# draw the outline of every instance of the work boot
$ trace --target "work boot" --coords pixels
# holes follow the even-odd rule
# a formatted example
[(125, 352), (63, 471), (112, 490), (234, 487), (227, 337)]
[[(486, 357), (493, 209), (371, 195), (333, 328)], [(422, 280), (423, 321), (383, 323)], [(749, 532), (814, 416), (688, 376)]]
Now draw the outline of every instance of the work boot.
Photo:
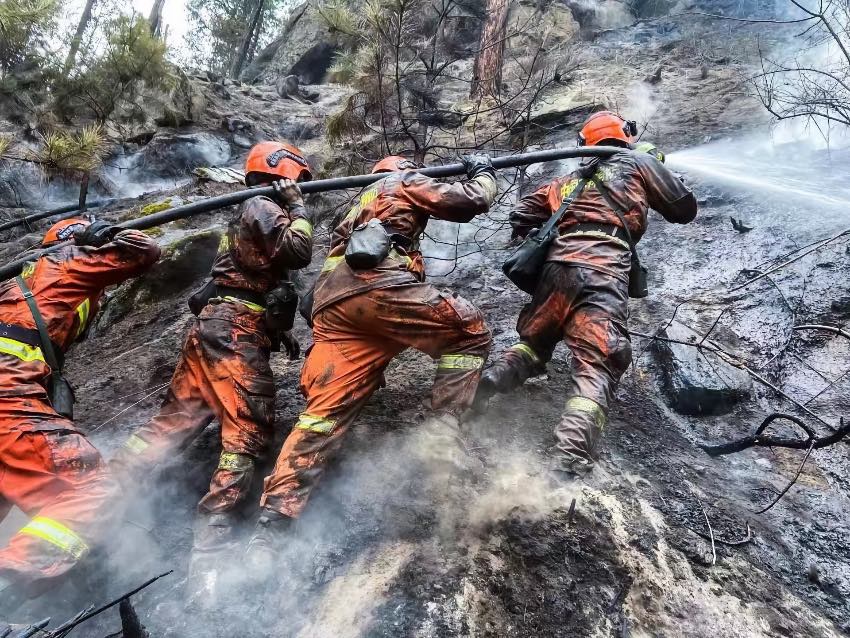
[(225, 566), (231, 563), (236, 547), (234, 535), (234, 522), (233, 515), (227, 512), (200, 516), (196, 523), (191, 557), (187, 577), (187, 603), (202, 609), (212, 609), (217, 607), (223, 592), (223, 586), (220, 581)]
[(247, 567), (255, 582), (267, 582), (274, 572), (275, 564), (288, 538), (295, 519), (270, 509), (264, 508), (261, 513), (247, 547), (246, 554)]
[(471, 408), (472, 414), (477, 415), (484, 414), (488, 408), (490, 399), (498, 393), (497, 386), (497, 380), (495, 377), (495, 372), (493, 368), (489, 368), (482, 373)]

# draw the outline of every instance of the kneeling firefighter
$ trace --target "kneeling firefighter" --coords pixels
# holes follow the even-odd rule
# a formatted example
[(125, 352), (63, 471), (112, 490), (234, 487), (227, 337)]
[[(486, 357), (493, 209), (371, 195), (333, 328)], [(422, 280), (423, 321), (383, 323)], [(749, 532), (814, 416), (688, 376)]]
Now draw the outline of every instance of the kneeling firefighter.
[(470, 302), (425, 283), (424, 262), (418, 243), (430, 217), (464, 224), (487, 211), (497, 195), (495, 172), (487, 155), (475, 155), (464, 158), (468, 181), (443, 183), (418, 173), (416, 163), (399, 156), (386, 157), (375, 165), (372, 173), (392, 173), (361, 192), (350, 211), (333, 233), (330, 251), (315, 287), (312, 311), (314, 343), (301, 373), (301, 387), (308, 404), (283, 446), (272, 474), (265, 481), (261, 515), (247, 552), (252, 566), (269, 565), (291, 521), (300, 515), (312, 491), (364, 404), (382, 383), (384, 371), (393, 358), (408, 348), (420, 350), (438, 361), (431, 402), (433, 417), (456, 429), (460, 415), (470, 407), (492, 341), (481, 313)]
[(662, 163), (664, 156), (651, 145), (634, 146), (637, 125), (605, 110), (588, 117), (579, 134), (579, 145), (608, 145), (634, 149), (603, 160), (586, 161), (576, 172), (560, 177), (520, 200), (510, 217), (514, 237), (525, 238), (548, 222), (556, 225), (540, 275), (529, 282), (532, 299), (522, 310), (516, 327), (521, 339), (484, 372), (475, 404), (482, 407), (493, 394), (511, 392), (532, 376), (542, 374), (559, 340), (563, 338), (572, 355), (572, 370), (565, 411), (555, 431), (557, 442), (552, 462), (553, 470), (580, 475), (592, 470), (595, 450), (619, 381), (631, 361), (631, 347), (627, 329), (628, 297), (645, 297), (645, 270), (641, 265), (634, 245), (646, 231), (648, 208), (656, 210), (670, 223), (688, 223), (697, 216), (697, 203), (692, 193)]
[(246, 161), (246, 186), (273, 184), (276, 198), (254, 197), (242, 203), (221, 244), (211, 272), (211, 278), (189, 301), (196, 318), (188, 332), (166, 398), (157, 416), (130, 436), (112, 463), (124, 477), (137, 477), (196, 438), (216, 418), (221, 425), (222, 452), (207, 493), (200, 501), (190, 573), (190, 597), (197, 597), (200, 604), (214, 603), (216, 564), (232, 541), (238, 508), (250, 492), (255, 466), (272, 440), (275, 414), (275, 386), (269, 358), (282, 339), (291, 358), (298, 358), (297, 345), (289, 335), (298, 301), (288, 271), (305, 267), (311, 262), (313, 225), (296, 182), (311, 180), (310, 167), (299, 149), (286, 143), (262, 142), (251, 148)]
[(73, 242), (28, 264), (19, 277), (0, 283), (0, 477), (0, 521), (14, 505), (33, 518), (0, 551), (0, 616), (16, 609), (26, 599), (42, 593), (72, 569), (109, 531), (121, 497), (119, 484), (112, 477), (98, 452), (72, 422), (73, 392), (60, 373), (66, 351), (74, 341), (84, 336), (96, 313), (105, 288), (145, 272), (160, 257), (160, 249), (152, 239), (139, 231), (118, 229), (105, 222), (73, 218), (57, 222), (42, 239), (45, 248), (73, 238)]

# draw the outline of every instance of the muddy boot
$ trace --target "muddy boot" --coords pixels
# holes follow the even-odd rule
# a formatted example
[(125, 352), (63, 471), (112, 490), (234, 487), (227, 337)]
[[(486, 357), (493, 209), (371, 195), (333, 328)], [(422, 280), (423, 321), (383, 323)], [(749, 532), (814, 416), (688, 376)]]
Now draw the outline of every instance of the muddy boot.
[(290, 535), (295, 519), (270, 509), (263, 509), (248, 544), (246, 552), (246, 559), (247, 569), (251, 576), (252, 581), (257, 584), (265, 584), (270, 580), (275, 570), (276, 563)]
[(470, 410), (472, 415), (481, 415), (487, 412), (490, 399), (498, 392), (497, 387), (497, 381), (495, 378), (495, 373), (491, 367), (483, 372)]
[(459, 418), (452, 413), (438, 413), (427, 418), (421, 428), (419, 444), (417, 451), (423, 460), (438, 474), (463, 474), (472, 470), (475, 460), (468, 451), (461, 431)]
[(220, 514), (201, 515), (196, 523), (192, 552), (187, 577), (187, 605), (204, 610), (214, 609), (219, 605), (224, 589), (221, 580), (223, 570), (226, 565), (231, 564), (235, 548), (233, 514)]
[(554, 433), (558, 442), (553, 451), (553, 457), (549, 465), (553, 473), (564, 478), (584, 477), (592, 471), (595, 463), (594, 454), (607, 418), (604, 408), (596, 402), (584, 397), (571, 397), (567, 402), (565, 411)]

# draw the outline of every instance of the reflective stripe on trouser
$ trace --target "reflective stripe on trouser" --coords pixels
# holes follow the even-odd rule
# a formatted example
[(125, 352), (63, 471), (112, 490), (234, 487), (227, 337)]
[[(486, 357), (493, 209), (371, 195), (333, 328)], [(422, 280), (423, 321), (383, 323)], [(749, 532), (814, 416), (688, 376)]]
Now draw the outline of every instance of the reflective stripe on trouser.
[(123, 500), (119, 484), (113, 477), (97, 451), (81, 433), (75, 431), (72, 421), (58, 417), (53, 420), (16, 421), (9, 430), (0, 430), (0, 465), (2, 476), (0, 483), (0, 500), (14, 504), (33, 519), (10, 539), (7, 546), (0, 548), (0, 575), (17, 583), (31, 595), (39, 594), (58, 578), (70, 570), (105, 536), (111, 533), (121, 512)]
[(314, 327), (314, 345), (302, 369), (301, 388), (307, 399), (306, 409), (284, 443), (273, 472), (266, 480), (261, 505), (291, 517), (300, 515), (313, 488), (322, 476), (325, 466), (342, 445), (345, 436), (363, 405), (380, 386), (384, 371), (394, 357), (409, 347), (425, 352), (438, 362), (431, 399), (433, 409), (459, 415), (471, 405), (490, 345), (490, 336), (480, 312), (462, 298), (443, 293), (428, 284), (411, 284), (373, 290), (338, 302), (316, 313)]
[(186, 337), (165, 399), (157, 415), (133, 434), (115, 460), (115, 466), (133, 474), (148, 470), (183, 449), (215, 419), (221, 424), (222, 453), (208, 491), (199, 504), (200, 512), (221, 513), (230, 511), (249, 496), (255, 463), (266, 451), (273, 435), (275, 383), (269, 363), (268, 340), (265, 334), (263, 315), (250, 310), (242, 304), (209, 304), (192, 325)]
[(18, 532), (19, 534), (28, 535), (42, 539), (59, 548), (77, 560), (81, 558), (89, 551), (89, 547), (83, 539), (72, 530), (58, 521), (42, 516), (37, 516)]
[(501, 355), (498, 360), (489, 367), (484, 374), (497, 393), (508, 393), (519, 387), (529, 378), (545, 372), (545, 362), (528, 344), (520, 342), (512, 346)]

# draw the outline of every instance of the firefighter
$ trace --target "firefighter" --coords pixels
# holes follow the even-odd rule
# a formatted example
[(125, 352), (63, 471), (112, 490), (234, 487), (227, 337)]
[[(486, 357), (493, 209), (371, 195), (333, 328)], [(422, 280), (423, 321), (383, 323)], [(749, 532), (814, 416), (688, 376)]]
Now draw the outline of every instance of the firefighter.
[[(200, 586), (215, 572), (217, 558), (231, 544), (238, 508), (249, 493), (256, 464), (271, 442), (275, 413), (275, 384), (269, 361), (273, 338), (267, 325), (266, 296), (289, 277), (289, 271), (306, 267), (311, 262), (313, 225), (296, 182), (312, 179), (310, 168), (301, 151), (288, 143), (262, 142), (250, 149), (245, 165), (245, 185), (274, 185), (274, 199), (258, 196), (243, 202), (224, 236), (212, 268), (211, 281), (192, 298), (199, 313), (188, 331), (167, 395), (156, 417), (133, 433), (112, 462), (122, 477), (135, 478), (195, 439), (215, 418), (220, 423), (222, 451), (208, 491), (199, 502), (190, 578)], [(282, 334), (291, 357), (297, 358), (297, 346)]]
[[(464, 158), (468, 181), (444, 184), (417, 172), (418, 164), (399, 156), (386, 157), (377, 163), (372, 172), (391, 174), (362, 191), (351, 210), (333, 232), (330, 251), (316, 284), (312, 311), (314, 344), (301, 373), (301, 389), (308, 403), (283, 446), (272, 474), (265, 480), (261, 514), (247, 551), (253, 566), (268, 565), (290, 522), (302, 513), (310, 493), (364, 404), (382, 383), (384, 370), (393, 358), (411, 346), (438, 360), (431, 402), (433, 417), (456, 429), (461, 415), (471, 404), (492, 339), (481, 314), (469, 301), (425, 283), (424, 264), (418, 241), (431, 217), (463, 224), (488, 211), (497, 194), (495, 172), (487, 155), (475, 155)], [(351, 268), (345, 254), (354, 233), (368, 230), (370, 219), (391, 241), (372, 268)]]
[[(683, 224), (692, 221), (698, 212), (695, 197), (662, 162), (664, 156), (651, 145), (644, 145), (636, 152), (623, 152), (601, 162), (588, 162), (574, 173), (560, 177), (521, 199), (510, 217), (514, 238), (523, 238), (546, 222), (589, 171), (593, 175), (559, 222), (558, 231), (530, 303), (525, 306), (518, 319), (519, 340), (484, 372), (476, 400), (476, 406), (484, 405), (492, 394), (512, 392), (529, 378), (543, 373), (558, 341), (563, 339), (572, 353), (572, 371), (565, 409), (555, 432), (557, 441), (551, 462), (556, 474), (582, 475), (593, 469), (595, 449), (606, 422), (619, 380), (631, 362), (631, 345), (626, 325), (628, 314), (628, 285), (631, 265), (629, 237), (612, 205), (616, 206), (627, 223), (633, 241), (637, 242), (646, 230), (648, 209), (654, 209), (670, 222)], [(635, 123), (605, 110), (588, 117), (579, 134), (579, 145), (633, 146), (637, 132)]]
[[(20, 277), (0, 283), (0, 480), (0, 521), (6, 516), (14, 504), (32, 519), (0, 551), (0, 606), (14, 611), (21, 602), (45, 591), (82, 560), (109, 529), (112, 512), (120, 500), (120, 489), (98, 452), (68, 417), (60, 414), (58, 400), (52, 405), (48, 388), (52, 386), (50, 359), (60, 363), (70, 345), (84, 334), (96, 314), (104, 288), (145, 272), (160, 257), (160, 248), (146, 235), (136, 230), (122, 230), (103, 222), (73, 218), (56, 223), (45, 235), (42, 246), (51, 246), (73, 238), (73, 242), (28, 264)], [(36, 319), (23, 289), (35, 307), (51, 343), (43, 347)]]

